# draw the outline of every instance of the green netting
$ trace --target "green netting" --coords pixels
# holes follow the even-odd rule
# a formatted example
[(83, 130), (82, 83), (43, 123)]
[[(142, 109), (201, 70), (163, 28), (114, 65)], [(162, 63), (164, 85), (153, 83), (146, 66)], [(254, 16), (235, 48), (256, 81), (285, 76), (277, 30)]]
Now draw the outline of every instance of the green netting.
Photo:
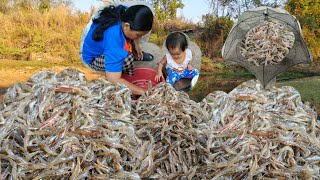
[[(266, 7), (260, 7), (258, 8), (252, 9), (245, 12), (240, 16), (237, 22), (231, 30), (226, 40), (222, 50), (222, 55), (225, 61), (230, 61), (238, 63), (252, 72), (262, 84), (264, 87), (274, 78), (279, 74), (295, 64), (306, 63), (311, 63), (312, 57), (303, 39), (300, 25), (297, 19), (286, 11), (281, 9)], [(295, 39), (293, 46), (289, 52), (286, 56), (281, 62), (277, 64), (273, 64), (266, 66), (257, 66), (251, 63), (241, 55), (240, 50), (241, 43), (244, 39), (246, 35), (249, 30), (266, 21), (270, 21), (271, 20), (275, 20), (286, 25), (287, 25), (288, 29), (294, 33)]]

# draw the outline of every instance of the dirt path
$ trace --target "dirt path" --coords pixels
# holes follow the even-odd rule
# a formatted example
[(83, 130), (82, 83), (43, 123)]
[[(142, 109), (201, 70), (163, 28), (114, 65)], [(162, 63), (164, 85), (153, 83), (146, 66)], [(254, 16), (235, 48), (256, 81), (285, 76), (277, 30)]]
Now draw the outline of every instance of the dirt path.
[(18, 69), (16, 68), (0, 68), (0, 102), (3, 100), (3, 96), (8, 88), (12, 86), (14, 84), (20, 82), (26, 82), (35, 74), (41, 71), (46, 70), (51, 70), (57, 72), (59, 72), (65, 69), (70, 68), (78, 69), (80, 71), (85, 74), (86, 78), (89, 80), (91, 80), (105, 77), (101, 74), (99, 74), (92, 71), (85, 67), (75, 66), (54, 66), (50, 68), (38, 68), (26, 67)]
[[(17, 70), (17, 68), (4, 68), (0, 69), (0, 94), (3, 94), (3, 91), (7, 88), (18, 82), (25, 82), (29, 80), (33, 75), (41, 71), (46, 70), (51, 70), (57, 72), (59, 72), (63, 70), (68, 68), (69, 67), (63, 66), (54, 66), (49, 69), (50, 68), (40, 68), (42, 69), (36, 68), (27, 67)], [(79, 71), (83, 72), (88, 80), (90, 80), (98, 78), (103, 78), (104, 76), (100, 74), (94, 72), (88, 69), (88, 68), (76, 66), (72, 67), (72, 65), (70, 68), (78, 69)]]

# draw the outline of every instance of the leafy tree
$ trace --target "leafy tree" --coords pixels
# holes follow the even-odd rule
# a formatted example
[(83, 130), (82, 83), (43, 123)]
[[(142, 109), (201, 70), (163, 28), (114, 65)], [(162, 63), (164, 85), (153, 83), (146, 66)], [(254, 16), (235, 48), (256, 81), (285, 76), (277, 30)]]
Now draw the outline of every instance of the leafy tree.
[(51, 9), (49, 8), (52, 7), (56, 7), (60, 5), (63, 5), (69, 7), (73, 4), (73, 0), (0, 0), (0, 12), (4, 12), (3, 13), (8, 11), (11, 9), (16, 8), (27, 9), (31, 10), (38, 9), (42, 12), (45, 10)]
[(70, 7), (72, 4), (73, 6), (73, 0), (48, 0), (50, 1), (50, 5), (53, 7), (56, 7), (60, 5), (65, 5), (63, 6)]
[(15, 2), (17, 7), (19, 7), (23, 9), (33, 9), (33, 4), (32, 0), (18, 0)]
[(10, 9), (8, 4), (9, 2), (9, 0), (0, 0), (0, 11), (1, 13), (5, 13), (8, 12), (9, 8)]
[(196, 41), (197, 43), (200, 47), (204, 56), (211, 58), (220, 57), (221, 55), (221, 50), (224, 42), (226, 38), (234, 23), (229, 18), (223, 17), (217, 17), (211, 14), (207, 14), (202, 16), (202, 20), (203, 22), (202, 27), (200, 31), (200, 33), (196, 33), (195, 38), (196, 36)]
[(314, 58), (320, 60), (320, 10), (319, 12), (320, 6), (320, 0), (288, 0), (287, 5), (286, 3), (285, 9), (292, 14), (296, 16), (299, 21), (301, 25), (304, 38), (307, 44), (311, 51)]
[(212, 9), (213, 14), (217, 17), (228, 17), (232, 19), (236, 19), (245, 11), (249, 9), (261, 6), (278, 7), (283, 5), (286, 1), (284, 0), (272, 0), (274, 1), (268, 0), (208, 0), (209, 5)]
[(49, 0), (40, 0), (40, 2), (39, 9), (41, 13), (42, 11), (42, 13), (49, 10), (50, 8), (50, 4)]
[(182, 0), (152, 0), (152, 2), (154, 5), (156, 16), (160, 21), (165, 21), (169, 19), (176, 19), (177, 10), (178, 8), (182, 8), (184, 7), (184, 3), (183, 5)]

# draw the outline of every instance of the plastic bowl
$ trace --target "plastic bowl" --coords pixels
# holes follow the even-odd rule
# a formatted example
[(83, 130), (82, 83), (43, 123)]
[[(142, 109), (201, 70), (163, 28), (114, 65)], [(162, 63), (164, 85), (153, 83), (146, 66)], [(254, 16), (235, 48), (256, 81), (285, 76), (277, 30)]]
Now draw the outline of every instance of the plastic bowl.
[(135, 68), (134, 70), (134, 74), (133, 76), (129, 76), (129, 75), (123, 73), (121, 77), (132, 83), (136, 85), (145, 89), (149, 88), (148, 87), (148, 81), (151, 81), (152, 87), (153, 87), (160, 83), (165, 81), (162, 77), (161, 80), (159, 82), (155, 81), (155, 77), (157, 73), (157, 72), (155, 69), (147, 67), (141, 67), (139, 68)]

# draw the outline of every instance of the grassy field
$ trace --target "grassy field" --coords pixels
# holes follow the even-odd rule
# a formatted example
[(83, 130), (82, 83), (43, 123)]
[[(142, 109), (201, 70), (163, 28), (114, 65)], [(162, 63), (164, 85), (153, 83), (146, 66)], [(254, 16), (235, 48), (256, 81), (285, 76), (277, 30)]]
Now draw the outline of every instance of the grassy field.
[(299, 79), (281, 82), (278, 83), (278, 85), (283, 86), (291, 86), (298, 90), (301, 96), (302, 101), (306, 102), (307, 101), (311, 103), (317, 110), (318, 114), (320, 114), (320, 76), (315, 76), (317, 77), (314, 77)]

